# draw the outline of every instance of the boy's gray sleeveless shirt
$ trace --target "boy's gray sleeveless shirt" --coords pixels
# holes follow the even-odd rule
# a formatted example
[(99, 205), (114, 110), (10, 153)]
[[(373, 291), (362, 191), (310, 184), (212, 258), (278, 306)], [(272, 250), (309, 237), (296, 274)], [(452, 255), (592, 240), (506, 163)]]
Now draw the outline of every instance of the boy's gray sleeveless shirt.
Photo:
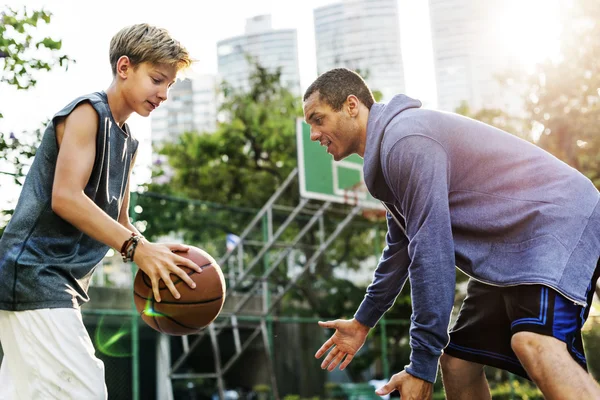
[(70, 114), (76, 106), (87, 100), (99, 115), (99, 125), (96, 141), (96, 154), (92, 172), (84, 191), (93, 202), (113, 219), (118, 219), (125, 193), (132, 159), (138, 147), (138, 141), (132, 138), (126, 125), (121, 129), (114, 120), (108, 105), (108, 100), (105, 92), (98, 92), (77, 98), (54, 116), (46, 129), (30, 170), (26, 178), (14, 213), (0, 240), (0, 309), (14, 311), (47, 308), (76, 308), (89, 300), (87, 293), (89, 282), (96, 265), (103, 259), (110, 247), (91, 238), (54, 213), (51, 206), (53, 182), (58, 151), (55, 130), (57, 120)]

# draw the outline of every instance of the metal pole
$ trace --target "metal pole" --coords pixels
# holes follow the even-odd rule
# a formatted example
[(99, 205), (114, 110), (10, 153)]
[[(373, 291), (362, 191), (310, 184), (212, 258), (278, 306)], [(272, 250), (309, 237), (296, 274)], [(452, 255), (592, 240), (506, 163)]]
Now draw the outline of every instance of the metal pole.
[[(275, 243), (276, 240), (282, 235), (285, 230), (298, 214), (305, 206), (308, 202), (308, 199), (301, 199), (301, 200), (294, 210), (286, 219), (273, 235), (272, 230), (272, 226), (269, 228), (264, 226), (269, 223), (264, 221), (267, 216), (268, 218), (268, 213), (263, 216), (263, 224), (262, 228), (264, 244), (258, 254), (254, 258), (245, 268), (245, 270), (241, 270), (238, 279), (237, 286), (233, 286), (227, 290), (235, 291), (246, 277), (259, 262), (261, 258), (263, 258)], [(267, 233), (271, 231), (271, 234)], [(312, 219), (308, 222), (312, 221)]]
[[(272, 210), (270, 207), (263, 218), (263, 241), (268, 244), (271, 240), (273, 231), (272, 226)], [(263, 313), (270, 308), (270, 300), (271, 294), (268, 280), (266, 278), (263, 282)], [(266, 340), (265, 344), (268, 345), (267, 353), (269, 356), (273, 354), (272, 327), (272, 321), (268, 321), (266, 328)], [(264, 272), (269, 271), (269, 253), (265, 252), (263, 259)]]
[[(270, 209), (275, 202), (281, 195), (289, 185), (292, 181), (298, 174), (298, 169), (294, 167), (294, 170), (290, 173), (286, 179), (282, 184), (265, 204), (252, 220), (241, 234), (239, 243), (241, 243), (262, 217), (267, 210)], [(226, 251), (225, 255), (218, 261), (218, 265), (223, 265), (237, 247), (237, 245)]]
[[(132, 345), (132, 400), (139, 400), (139, 331), (137, 310), (135, 306), (135, 302), (133, 296), (131, 296), (131, 303), (132, 311), (135, 312), (135, 316), (132, 315), (131, 319)], [(130, 201), (129, 214), (133, 223), (135, 220), (135, 207), (137, 200), (137, 193), (133, 191), (130, 195)], [(137, 267), (133, 262), (131, 265), (131, 269), (133, 281), (137, 272)]]
[[(263, 335), (263, 339), (267, 354), (268, 359), (267, 366), (269, 373), (271, 381), (271, 397), (275, 400), (279, 400), (279, 396), (273, 358), (272, 345), (272, 333), (267, 331), (269, 328), (267, 326), (264, 319), (261, 322), (261, 328)], [(269, 324), (272, 324), (272, 321), (268, 321)]]
[(240, 353), (241, 351), (241, 341), (238, 326), (237, 318), (234, 314), (231, 317), (231, 324), (233, 329), (234, 343), (236, 351), (236, 353)]
[[(283, 298), (286, 293), (291, 289), (307, 270), (325, 251), (331, 243), (343, 230), (362, 208), (361, 206), (355, 206), (345, 218), (342, 222), (340, 222), (334, 231), (323, 244), (320, 245), (318, 249), (305, 264), (302, 270), (294, 277), (290, 281), (283, 290), (272, 302), (268, 310), (265, 314), (265, 316), (271, 312)], [(323, 205), (329, 206), (329, 201)]]
[(163, 377), (168, 376), (171, 363), (170, 338), (164, 334), (159, 334), (158, 336), (156, 348), (157, 353), (156, 358), (156, 372), (158, 379), (156, 379), (156, 386), (157, 398), (164, 400), (174, 400), (172, 383), (171, 379), (164, 379)]
[[(319, 245), (322, 245), (325, 239), (325, 229), (324, 218), (322, 214), (319, 219), (319, 228), (318, 232), (319, 240)], [(316, 263), (314, 263), (309, 267), (310, 269), (310, 273), (314, 273), (316, 268)]]
[(209, 332), (213, 350), (213, 354), (214, 358), (217, 382), (219, 394), (219, 399), (224, 399), (225, 388), (224, 387), (223, 373), (221, 367), (221, 363), (219, 346), (215, 332), (213, 324), (210, 324), (208, 328), (209, 328)]
[(241, 278), (244, 272), (244, 245), (241, 239), (240, 240), (237, 249), (237, 267), (238, 265), (237, 272), (238, 274), (235, 281), (231, 284), (234, 288), (237, 283), (237, 282), (241, 281)]
[[(276, 389), (276, 378), (274, 373), (272, 353), (273, 355), (273, 324), (272, 320), (265, 323), (264, 319), (261, 324), (264, 346), (265, 346), (268, 359), (267, 363), (271, 378), (272, 389), (271, 394), (277, 398)], [(267, 210), (267, 212), (263, 218), (263, 241), (266, 243), (271, 243), (273, 239), (272, 207)], [(270, 298), (271, 294), (268, 280), (266, 278), (263, 282), (263, 313), (270, 308)], [(264, 272), (269, 271), (269, 253), (268, 251), (264, 253), (263, 262), (263, 268)]]
[[(280, 253), (278, 257), (270, 266), (267, 272), (264, 273), (261, 278), (266, 279), (285, 258), (288, 254), (304, 236), (309, 229), (316, 223), (319, 216), (329, 208), (331, 204), (330, 202), (325, 202), (319, 209), (319, 210), (305, 225), (302, 229), (295, 237), (290, 244), (290, 246)], [(242, 308), (250, 298), (255, 286), (258, 281), (255, 281), (247, 292), (238, 302), (231, 313), (235, 314), (242, 309)], [(248, 269), (246, 271), (247, 274)]]

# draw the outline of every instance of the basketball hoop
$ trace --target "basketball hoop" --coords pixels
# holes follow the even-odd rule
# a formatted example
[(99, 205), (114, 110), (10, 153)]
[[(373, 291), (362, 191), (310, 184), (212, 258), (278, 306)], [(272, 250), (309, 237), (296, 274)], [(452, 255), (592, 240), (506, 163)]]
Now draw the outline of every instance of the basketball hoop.
[[(362, 200), (366, 200), (369, 193), (365, 184), (361, 181), (352, 186), (344, 189), (344, 204), (355, 206), (360, 204)], [(364, 218), (372, 222), (379, 222), (385, 220), (386, 216), (386, 210), (384, 209), (371, 208), (367, 206), (364, 206), (361, 213)]]
[(363, 199), (366, 192), (367, 194), (367, 189), (363, 182), (359, 182), (351, 186), (343, 189), (343, 194), (344, 204), (352, 206), (357, 206), (359, 203), (359, 199)]
[(343, 204), (349, 205), (352, 206), (356, 206), (358, 203), (358, 197), (356, 193), (351, 189), (344, 189), (343, 192)]
[(363, 217), (368, 220), (372, 222), (380, 222), (385, 220), (386, 218), (386, 210), (376, 209), (363, 209), (362, 214)]

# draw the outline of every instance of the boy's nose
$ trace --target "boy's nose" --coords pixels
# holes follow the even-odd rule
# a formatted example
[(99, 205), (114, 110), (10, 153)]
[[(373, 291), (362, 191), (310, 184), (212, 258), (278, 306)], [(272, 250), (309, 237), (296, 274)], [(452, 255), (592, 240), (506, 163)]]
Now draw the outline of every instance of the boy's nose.
[(163, 102), (167, 100), (168, 96), (168, 89), (163, 89), (158, 92), (158, 96)]

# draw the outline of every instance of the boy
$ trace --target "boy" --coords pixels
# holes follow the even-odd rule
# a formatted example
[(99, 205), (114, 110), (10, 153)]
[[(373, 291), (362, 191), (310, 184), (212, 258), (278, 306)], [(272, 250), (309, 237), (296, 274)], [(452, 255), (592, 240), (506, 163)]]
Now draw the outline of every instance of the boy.
[(23, 187), (15, 212), (0, 241), (0, 340), (4, 353), (0, 371), (0, 399), (66, 398), (81, 399), (107, 399), (103, 363), (94, 356), (94, 348), (81, 319), (80, 305), (88, 301), (87, 290), (92, 272), (110, 247), (118, 250), (126, 261), (133, 261), (151, 278), (155, 298), (160, 301), (158, 283), (161, 278), (174, 296), (179, 297), (169, 274), (175, 274), (193, 288), (194, 283), (178, 265), (186, 266), (201, 272), (198, 266), (174, 252), (187, 251), (187, 247), (177, 244), (157, 244), (148, 242), (130, 222), (128, 214), (130, 176), (138, 145), (125, 122), (133, 112), (146, 117), (166, 99), (169, 87), (174, 83), (177, 73), (192, 64), (187, 50), (164, 30), (144, 23), (124, 28), (113, 37), (110, 44), (110, 61), (114, 79), (106, 91), (94, 93), (77, 98), (54, 116), (47, 128)]

